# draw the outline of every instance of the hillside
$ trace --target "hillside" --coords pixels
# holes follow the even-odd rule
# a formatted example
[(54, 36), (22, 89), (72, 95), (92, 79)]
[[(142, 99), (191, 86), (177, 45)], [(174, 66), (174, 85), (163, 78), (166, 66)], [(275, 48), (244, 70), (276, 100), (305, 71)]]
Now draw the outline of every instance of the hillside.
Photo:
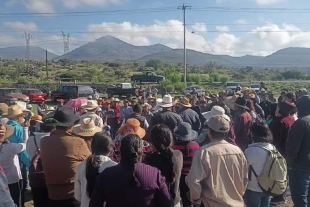
[[(139, 62), (145, 62), (151, 59), (159, 59), (166, 63), (183, 63), (183, 49), (173, 49), (163, 45), (158, 44), (147, 46), (136, 46), (123, 41), (111, 36), (106, 36), (81, 46), (78, 48), (63, 56), (58, 56), (49, 52), (48, 57), (49, 60), (69, 59), (77, 61), (82, 60), (100, 62), (113, 62), (124, 63), (136, 61)], [(187, 64), (200, 66), (208, 63), (213, 62), (220, 66), (230, 67), (233, 68), (240, 67), (269, 68), (303, 68), (310, 69), (310, 48), (294, 48), (284, 48), (266, 57), (246, 55), (241, 57), (234, 57), (226, 55), (217, 55), (204, 53), (187, 49)], [(25, 46), (15, 47), (0, 48), (0, 58), (7, 59), (24, 59), (25, 55)], [(41, 61), (45, 60), (45, 50), (39, 47), (31, 47), (31, 60)]]
[(163, 51), (168, 51), (172, 49), (160, 44), (149, 46), (135, 46), (120, 40), (114, 37), (110, 36), (105, 36), (93, 42), (90, 42), (72, 51), (64, 56), (60, 57), (56, 59), (66, 58), (74, 60), (78, 60), (99, 61), (103, 62), (107, 61), (110, 62), (119, 61), (119, 62), (135, 60), (152, 53), (157, 53)]
[[(10, 47), (0, 48), (0, 58), (3, 59), (7, 59), (11, 60), (18, 59), (24, 59), (25, 57), (25, 53), (26, 47), (24, 46), (16, 46), (14, 47)], [(30, 48), (31, 54), (31, 59), (37, 61), (44, 61), (46, 58), (46, 50), (40, 47), (32, 47)], [(50, 52), (48, 52), (48, 60), (51, 60), (57, 57), (59, 57), (58, 56)]]

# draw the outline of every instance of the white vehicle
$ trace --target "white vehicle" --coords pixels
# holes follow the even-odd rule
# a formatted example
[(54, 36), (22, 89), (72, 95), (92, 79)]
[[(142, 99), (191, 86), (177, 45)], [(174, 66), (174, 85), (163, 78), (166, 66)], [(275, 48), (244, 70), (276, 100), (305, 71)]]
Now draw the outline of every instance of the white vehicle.
[(198, 96), (202, 96), (205, 95), (205, 91), (199, 87), (197, 86), (189, 86), (191, 87), (186, 87), (188, 88), (184, 89), (184, 93), (185, 95), (188, 94), (192, 93), (194, 90), (195, 89), (198, 95)]
[(253, 84), (255, 83), (249, 85), (251, 86), (249, 88), (255, 91), (255, 92), (259, 92), (260, 88), (260, 84)]
[(224, 85), (224, 89), (227, 94), (233, 94), (235, 91), (238, 85), (239, 86), (240, 84), (236, 82), (226, 82)]

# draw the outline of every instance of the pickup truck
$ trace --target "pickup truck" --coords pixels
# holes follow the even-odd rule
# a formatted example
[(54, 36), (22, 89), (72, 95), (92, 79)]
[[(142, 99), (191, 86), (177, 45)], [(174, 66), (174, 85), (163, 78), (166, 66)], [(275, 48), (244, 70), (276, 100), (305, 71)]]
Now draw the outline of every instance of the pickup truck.
[(131, 81), (133, 81), (137, 84), (140, 84), (144, 82), (145, 83), (158, 83), (163, 80), (165, 80), (165, 77), (163, 76), (157, 75), (156, 73), (152, 72), (146, 72), (145, 74), (141, 75), (135, 75), (131, 76)]
[(131, 95), (133, 96), (137, 96), (137, 89), (133, 87), (131, 83), (120, 83), (115, 86), (107, 88), (107, 93), (109, 98), (110, 98), (116, 95), (119, 96), (127, 96)]

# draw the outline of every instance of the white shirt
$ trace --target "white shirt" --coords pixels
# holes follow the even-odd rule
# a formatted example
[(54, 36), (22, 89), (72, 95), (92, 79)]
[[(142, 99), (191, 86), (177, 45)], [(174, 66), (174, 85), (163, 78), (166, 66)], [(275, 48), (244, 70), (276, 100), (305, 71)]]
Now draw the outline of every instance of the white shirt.
[(3, 168), (6, 174), (8, 182), (8, 184), (18, 183), (21, 178), (22, 180), (22, 176), (20, 168), (19, 160), (17, 154), (25, 150), (26, 148), (26, 144), (24, 143), (11, 143), (7, 144), (1, 144), (0, 147), (0, 164)]
[[(85, 160), (78, 166), (75, 178), (75, 184), (74, 191), (76, 200), (80, 201), (81, 203), (81, 207), (88, 207), (89, 205), (90, 199), (87, 194), (87, 189), (86, 170), (86, 164), (87, 160)], [(113, 161), (108, 157), (104, 156), (101, 156), (101, 160), (102, 162), (98, 171), (99, 171), (100, 174), (104, 169), (117, 165), (117, 163)]]
[(100, 127), (102, 130), (104, 126), (103, 121), (103, 119), (95, 113), (93, 112), (88, 112), (86, 113), (85, 114), (81, 116), (81, 120), (85, 118), (90, 118), (94, 121), (96, 126)]
[[(246, 149), (244, 153), (250, 167), (251, 164), (253, 168), (257, 175), (260, 176), (263, 171), (268, 154), (268, 151), (257, 146), (266, 147), (269, 149), (273, 149), (273, 145), (268, 143), (255, 143), (248, 146), (250, 147)], [(259, 186), (256, 178), (253, 172), (251, 172), (251, 181), (249, 178), (247, 189), (248, 189), (255, 192), (262, 192), (261, 188)]]
[(34, 141), (34, 137), (36, 140), (36, 142), (40, 150), (40, 142), (43, 137), (50, 136), (50, 133), (36, 132), (34, 132), (34, 134), (35, 136), (30, 137), (27, 142), (26, 150), (29, 156), (29, 159), (32, 160), (32, 159), (35, 155), (37, 150), (37, 148)]

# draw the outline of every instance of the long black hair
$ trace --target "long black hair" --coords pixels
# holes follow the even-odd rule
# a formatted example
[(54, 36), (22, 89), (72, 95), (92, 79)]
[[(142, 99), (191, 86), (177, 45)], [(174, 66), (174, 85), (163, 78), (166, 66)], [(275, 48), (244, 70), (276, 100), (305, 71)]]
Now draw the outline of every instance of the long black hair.
[(101, 164), (100, 154), (102, 157), (102, 155), (107, 156), (113, 149), (113, 142), (110, 136), (105, 132), (100, 132), (95, 134), (92, 140), (91, 145), (92, 155), (90, 155), (86, 162), (86, 170), (87, 190), (87, 194), (90, 199), (91, 196), (95, 185), (96, 179), (99, 173), (99, 168)]
[(121, 159), (120, 164), (124, 166), (131, 171), (132, 175), (132, 183), (136, 186), (140, 187), (140, 183), (139, 181), (135, 175), (135, 164), (141, 161), (141, 157), (143, 152), (142, 150), (143, 146), (143, 143), (139, 136), (133, 134), (129, 134), (122, 139), (121, 144), (120, 153), (121, 151)]
[(151, 142), (152, 144), (160, 155), (163, 161), (165, 162), (168, 169), (169, 174), (167, 175), (166, 180), (167, 182), (172, 183), (175, 181), (175, 176), (174, 167), (172, 159), (173, 155), (171, 148), (173, 144), (173, 136), (170, 129), (165, 125), (161, 124), (158, 124), (153, 127), (151, 131)]

